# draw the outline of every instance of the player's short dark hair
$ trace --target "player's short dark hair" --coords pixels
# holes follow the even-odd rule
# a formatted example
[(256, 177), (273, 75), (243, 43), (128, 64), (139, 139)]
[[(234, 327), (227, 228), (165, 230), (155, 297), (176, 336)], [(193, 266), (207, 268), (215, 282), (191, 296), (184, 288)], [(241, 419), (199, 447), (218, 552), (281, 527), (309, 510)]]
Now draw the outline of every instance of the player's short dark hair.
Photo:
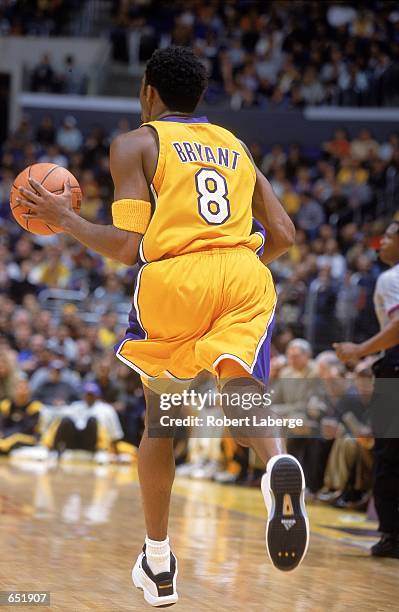
[(186, 47), (173, 46), (168, 48), (155, 50), (147, 64), (145, 74), (145, 84), (153, 86), (157, 91), (164, 104), (171, 110), (190, 113), (194, 111), (207, 86), (207, 77), (205, 67), (192, 50)]

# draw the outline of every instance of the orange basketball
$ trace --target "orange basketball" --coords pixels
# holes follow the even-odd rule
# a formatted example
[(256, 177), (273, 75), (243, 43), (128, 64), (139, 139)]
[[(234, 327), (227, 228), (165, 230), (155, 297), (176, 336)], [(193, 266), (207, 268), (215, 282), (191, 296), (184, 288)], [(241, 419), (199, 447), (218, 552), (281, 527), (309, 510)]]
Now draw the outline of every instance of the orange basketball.
[(77, 180), (67, 169), (52, 163), (38, 163), (28, 167), (17, 176), (13, 184), (10, 195), (10, 204), (12, 213), (16, 221), (25, 229), (35, 234), (42, 235), (49, 235), (62, 232), (60, 228), (50, 225), (40, 220), (23, 218), (22, 215), (30, 212), (29, 208), (22, 204), (17, 202), (16, 198), (20, 196), (18, 189), (23, 187), (32, 191), (33, 189), (28, 180), (31, 177), (43, 185), (43, 187), (55, 194), (63, 194), (64, 184), (69, 178), (72, 194), (72, 203), (74, 210), (78, 213), (80, 212), (82, 197), (81, 189)]

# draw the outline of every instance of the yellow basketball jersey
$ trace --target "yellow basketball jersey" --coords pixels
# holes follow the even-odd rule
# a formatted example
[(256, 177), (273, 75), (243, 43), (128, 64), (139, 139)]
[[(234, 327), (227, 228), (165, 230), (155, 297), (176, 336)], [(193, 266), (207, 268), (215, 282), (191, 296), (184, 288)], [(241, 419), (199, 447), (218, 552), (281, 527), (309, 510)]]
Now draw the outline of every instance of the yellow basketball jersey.
[(145, 263), (193, 252), (244, 245), (256, 252), (263, 246), (263, 237), (260, 232), (253, 232), (252, 199), (256, 178), (254, 166), (238, 139), (226, 129), (208, 122), (205, 117), (193, 118), (169, 117), (144, 124), (156, 130), (159, 141), (159, 157), (151, 188), (155, 201), (155, 210), (140, 247), (140, 257)]

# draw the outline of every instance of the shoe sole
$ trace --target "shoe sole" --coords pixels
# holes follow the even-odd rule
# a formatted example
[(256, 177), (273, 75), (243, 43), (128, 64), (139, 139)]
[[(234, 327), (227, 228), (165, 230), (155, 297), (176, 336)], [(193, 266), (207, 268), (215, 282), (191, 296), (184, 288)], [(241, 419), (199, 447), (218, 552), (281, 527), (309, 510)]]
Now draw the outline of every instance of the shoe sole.
[(176, 565), (176, 569), (173, 581), (174, 594), (172, 595), (161, 597), (152, 595), (146, 587), (145, 584), (145, 580), (150, 580), (142, 569), (140, 563), (142, 554), (140, 555), (135, 564), (132, 571), (132, 579), (134, 586), (138, 589), (143, 591), (145, 601), (150, 605), (154, 607), (164, 608), (169, 607), (177, 603), (178, 599), (178, 595), (176, 591), (176, 581), (178, 573), (177, 564)]
[(268, 554), (274, 566), (281, 571), (292, 571), (300, 565), (307, 552), (309, 541), (309, 523), (305, 507), (304, 497), (305, 491), (305, 481), (302, 468), (298, 461), (291, 455), (277, 455), (268, 462), (266, 472), (262, 478), (261, 487), (268, 513), (268, 518), (266, 526), (266, 546)]

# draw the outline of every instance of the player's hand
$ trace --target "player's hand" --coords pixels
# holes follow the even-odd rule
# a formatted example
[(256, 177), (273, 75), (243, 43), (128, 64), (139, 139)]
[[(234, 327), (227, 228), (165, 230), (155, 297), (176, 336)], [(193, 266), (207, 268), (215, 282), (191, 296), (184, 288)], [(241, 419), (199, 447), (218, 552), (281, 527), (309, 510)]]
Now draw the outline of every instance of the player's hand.
[(348, 342), (343, 342), (341, 343), (334, 343), (333, 346), (339, 359), (344, 362), (352, 361), (356, 361), (361, 358), (359, 345), (354, 343)]
[(30, 212), (22, 215), (26, 219), (38, 219), (50, 225), (56, 226), (62, 229), (65, 220), (68, 214), (73, 213), (71, 185), (69, 181), (64, 183), (64, 190), (62, 194), (54, 194), (43, 187), (39, 182), (30, 177), (29, 181), (32, 187), (32, 191), (21, 187), (19, 189), (20, 196), (15, 200), (19, 203), (31, 209)]

